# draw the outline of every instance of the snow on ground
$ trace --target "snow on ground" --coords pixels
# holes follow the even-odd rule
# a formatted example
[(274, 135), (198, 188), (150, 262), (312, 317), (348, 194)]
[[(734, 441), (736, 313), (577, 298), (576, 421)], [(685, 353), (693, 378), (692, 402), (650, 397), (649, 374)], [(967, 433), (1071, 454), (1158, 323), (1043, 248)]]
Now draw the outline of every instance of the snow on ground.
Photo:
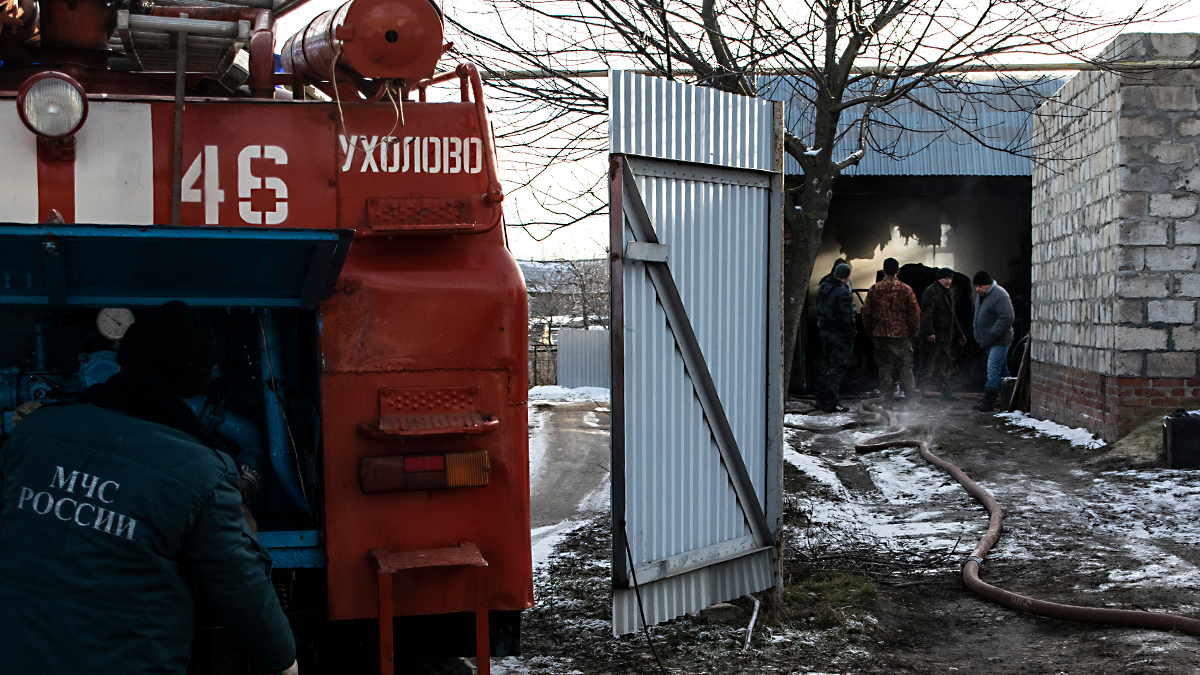
[[(1053, 553), (1051, 534), (1058, 523), (1075, 522), (1092, 532), (1093, 542), (1088, 551), (1076, 554), (1081, 569), (1095, 574), (1099, 583), (1093, 590), (1103, 592), (1115, 588), (1195, 587), (1200, 584), (1200, 567), (1172, 553), (1172, 547), (1192, 548), (1200, 543), (1200, 523), (1194, 515), (1200, 511), (1200, 476), (1181, 470), (1133, 470), (1100, 474), (1084, 486), (1066, 487), (1055, 482), (1034, 480), (1024, 474), (1003, 474), (996, 481), (1006, 487), (996, 495), (1015, 526), (1019, 522), (1020, 536), (1002, 537), (997, 553), (1024, 559), (1038, 559)], [(1116, 542), (1111, 545), (1100, 545), (1099, 541)]]
[(559, 402), (610, 401), (610, 390), (602, 387), (589, 387), (565, 388), (557, 386), (544, 385), (530, 388), (528, 395), (530, 401), (540, 401), (554, 403)]
[[(975, 530), (983, 531), (987, 527), (985, 518), (968, 523), (945, 518), (945, 507), (963, 505), (969, 499), (951, 478), (925, 462), (909, 449), (888, 450), (873, 457), (864, 465), (873, 482), (888, 503), (888, 508), (877, 508), (878, 499), (850, 492), (837, 475), (836, 468), (865, 464), (853, 457), (833, 464), (825, 458), (797, 452), (787, 445), (784, 450), (784, 460), (827, 488), (824, 494), (798, 495), (810, 525), (794, 533), (802, 546), (839, 548), (842, 544), (856, 545), (869, 544), (883, 549), (917, 554), (950, 549), (957, 543), (965, 527), (972, 537)], [(848, 443), (861, 433), (843, 433), (837, 439)], [(834, 426), (851, 420), (836, 421), (827, 416), (820, 423)], [(806, 437), (807, 433), (787, 429), (788, 436)], [(875, 431), (863, 433), (867, 436), (879, 434)]]
[(857, 421), (860, 417), (856, 412), (852, 412), (824, 414), (815, 419), (814, 417), (803, 414), (791, 413), (785, 415), (785, 423), (800, 424), (812, 427), (834, 427)]
[[(545, 563), (553, 551), (556, 544), (569, 532), (586, 522), (598, 512), (608, 510), (611, 500), (609, 479), (607, 475), (598, 486), (580, 500), (575, 517), (555, 524), (531, 529), (534, 568)], [(529, 426), (529, 463), (531, 488), (535, 486), (546, 466), (547, 444), (547, 423), (553, 411), (531, 407), (528, 412)], [(587, 412), (583, 421), (591, 427), (600, 427), (598, 416), (593, 412)], [(582, 389), (571, 390), (554, 387), (539, 387), (535, 389), (553, 389), (568, 392), (578, 392)], [(583, 388), (582, 390), (603, 392), (607, 399), (607, 389)], [(587, 398), (579, 400), (595, 400)]]
[(1103, 441), (1095, 438), (1093, 434), (1085, 429), (1068, 427), (1048, 420), (1042, 420), (1034, 418), (1022, 412), (1009, 412), (996, 414), (997, 417), (1017, 426), (1029, 428), (1044, 436), (1065, 440), (1070, 442), (1072, 446), (1092, 449), (1099, 448), (1105, 445)]
[[(1092, 542), (1084, 549), (1070, 551), (1080, 573), (1092, 577), (1076, 586), (1083, 593), (1102, 593), (1118, 588), (1200, 587), (1200, 568), (1183, 552), (1200, 545), (1200, 471), (1155, 469), (1112, 472), (1069, 471), (1067, 480), (1049, 479), (1021, 470), (994, 473), (979, 484), (994, 495), (1006, 513), (1005, 532), (991, 556), (1003, 560), (1039, 560), (1064, 555), (1063, 537), (1074, 530)], [(919, 556), (949, 551), (961, 539), (960, 550), (969, 548), (986, 529), (986, 514), (951, 477), (923, 460), (915, 449), (897, 448), (858, 457), (847, 452), (852, 444), (880, 432), (876, 427), (823, 436), (790, 429), (783, 459), (811, 478), (810, 488), (792, 498), (808, 518), (808, 526), (795, 529), (797, 545), (835, 550), (867, 545)], [(1100, 446), (1088, 432), (1016, 414), (997, 415), (1006, 421), (1084, 449)], [(815, 420), (796, 415), (796, 422), (834, 427), (852, 420), (852, 415), (830, 416)], [(865, 471), (871, 482), (854, 479)]]
[[(1081, 567), (1090, 568), (1104, 580), (1100, 591), (1116, 585), (1200, 585), (1200, 568), (1157, 546), (1162, 540), (1189, 547), (1200, 544), (1200, 473), (1183, 470), (1134, 470), (1099, 474), (1081, 471), (1071, 472), (1083, 485), (1066, 485), (1017, 472), (997, 474), (980, 484), (997, 498), (1011, 521), (993, 554), (1027, 561), (1054, 553), (1051, 533), (1069, 521), (1122, 543), (1109, 551), (1124, 559), (1156, 562), (1128, 569), (1106, 562), (1101, 546), (1094, 549), (1096, 559), (1080, 559)], [(787, 429), (789, 440), (783, 458), (822, 487), (796, 497), (811, 523), (795, 533), (799, 543), (813, 547), (851, 547), (865, 543), (888, 550), (927, 554), (948, 549), (959, 540), (974, 543), (986, 528), (986, 514), (950, 476), (921, 459), (915, 449), (898, 448), (860, 457), (840, 455), (818, 445), (821, 451), (807, 454), (819, 435)], [(1080, 447), (1094, 442), (1088, 433), (1018, 415), (1004, 416), (1010, 420)], [(848, 488), (837, 472), (864, 469), (875, 489), (869, 494)], [(823, 437), (843, 448), (879, 432), (869, 428)], [(821, 418), (819, 425), (837, 426), (852, 420), (852, 416), (830, 416)]]
[(545, 427), (551, 413), (546, 410), (540, 410), (530, 407), (528, 411), (529, 430), (528, 434), (529, 440), (529, 456), (530, 486), (534, 485), (545, 466), (547, 445), (547, 441), (545, 433)]
[[(827, 467), (825, 462), (814, 456), (799, 453), (789, 447), (785, 447), (783, 459), (808, 475), (824, 484), (832, 490), (836, 496), (845, 499), (849, 499), (850, 495), (835, 473)], [(788, 434), (793, 433), (789, 429)]]
[(531, 529), (533, 563), (535, 570), (547, 562), (555, 547), (565, 535), (587, 521), (581, 518), (561, 521), (555, 524)]
[(555, 547), (564, 537), (599, 513), (609, 509), (611, 502), (610, 478), (606, 477), (603, 481), (580, 501), (575, 517), (552, 525), (535, 528), (531, 531), (533, 562), (535, 570), (545, 565), (553, 552)]
[(916, 505), (928, 504), (938, 495), (956, 493), (962, 489), (959, 485), (942, 471), (931, 466), (921, 458), (915, 449), (907, 451), (888, 451), (876, 455), (869, 467), (872, 481), (882, 494), (893, 504)]

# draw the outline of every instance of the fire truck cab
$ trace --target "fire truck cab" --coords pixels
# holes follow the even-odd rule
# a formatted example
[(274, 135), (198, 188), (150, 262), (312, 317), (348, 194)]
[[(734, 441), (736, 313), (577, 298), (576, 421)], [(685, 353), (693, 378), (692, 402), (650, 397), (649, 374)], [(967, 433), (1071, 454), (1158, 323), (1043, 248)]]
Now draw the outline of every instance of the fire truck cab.
[[(506, 243), (494, 145), (478, 71), (467, 63), (436, 74), (443, 52), (441, 12), (428, 0), (353, 0), (316, 18), (274, 53), (274, 19), (291, 7), (272, 0), (120, 0), (7, 0), (0, 43), (0, 434), (45, 403), (66, 402), (116, 372), (115, 351), (125, 328), (141, 309), (177, 298), (202, 309), (218, 335), (218, 371), (209, 392), (188, 402), (202, 422), (236, 449), (243, 489), (273, 562), (273, 580), (296, 633), (303, 672), (392, 672), (391, 654), (518, 654), (520, 612), (532, 605), (526, 395), (527, 314), (524, 282)], [(196, 672), (238, 672), (237, 650), (217, 625), (197, 630)], [(430, 87), (458, 85), (453, 102), (426, 102)]]

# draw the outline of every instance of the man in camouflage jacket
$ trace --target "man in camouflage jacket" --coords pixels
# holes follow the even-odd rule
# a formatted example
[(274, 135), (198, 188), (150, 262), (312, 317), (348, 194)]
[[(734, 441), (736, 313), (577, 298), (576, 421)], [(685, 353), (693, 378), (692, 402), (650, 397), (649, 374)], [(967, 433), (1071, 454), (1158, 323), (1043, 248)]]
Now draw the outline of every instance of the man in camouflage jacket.
[(878, 367), (880, 390), (887, 402), (893, 395), (897, 370), (904, 392), (910, 397), (916, 397), (917, 391), (913, 374), (913, 359), (912, 340), (918, 333), (921, 311), (912, 288), (898, 280), (899, 262), (892, 257), (884, 261), (884, 279), (873, 285), (868, 292), (862, 311), (864, 327), (872, 336), (876, 363)]

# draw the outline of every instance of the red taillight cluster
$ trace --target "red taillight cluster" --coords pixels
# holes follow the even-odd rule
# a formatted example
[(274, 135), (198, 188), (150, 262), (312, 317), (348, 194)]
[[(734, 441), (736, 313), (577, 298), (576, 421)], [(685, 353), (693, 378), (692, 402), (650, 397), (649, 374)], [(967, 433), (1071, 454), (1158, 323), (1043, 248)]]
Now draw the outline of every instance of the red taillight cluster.
[(360, 482), (363, 493), (373, 493), (422, 490), (457, 487), (470, 487), (487, 486), (489, 478), (489, 460), (485, 451), (437, 455), (367, 457), (360, 460)]
[(404, 457), (404, 473), (410, 473), (436, 471), (445, 471), (445, 457), (441, 455), (427, 456)]

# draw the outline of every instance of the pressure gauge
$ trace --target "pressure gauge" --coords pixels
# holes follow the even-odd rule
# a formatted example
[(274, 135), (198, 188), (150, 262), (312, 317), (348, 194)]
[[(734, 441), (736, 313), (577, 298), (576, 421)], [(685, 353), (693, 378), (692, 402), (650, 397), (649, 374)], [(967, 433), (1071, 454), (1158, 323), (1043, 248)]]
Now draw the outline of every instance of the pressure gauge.
[(135, 320), (132, 311), (126, 308), (104, 308), (97, 314), (96, 323), (99, 332), (106, 338), (113, 341), (120, 340)]

